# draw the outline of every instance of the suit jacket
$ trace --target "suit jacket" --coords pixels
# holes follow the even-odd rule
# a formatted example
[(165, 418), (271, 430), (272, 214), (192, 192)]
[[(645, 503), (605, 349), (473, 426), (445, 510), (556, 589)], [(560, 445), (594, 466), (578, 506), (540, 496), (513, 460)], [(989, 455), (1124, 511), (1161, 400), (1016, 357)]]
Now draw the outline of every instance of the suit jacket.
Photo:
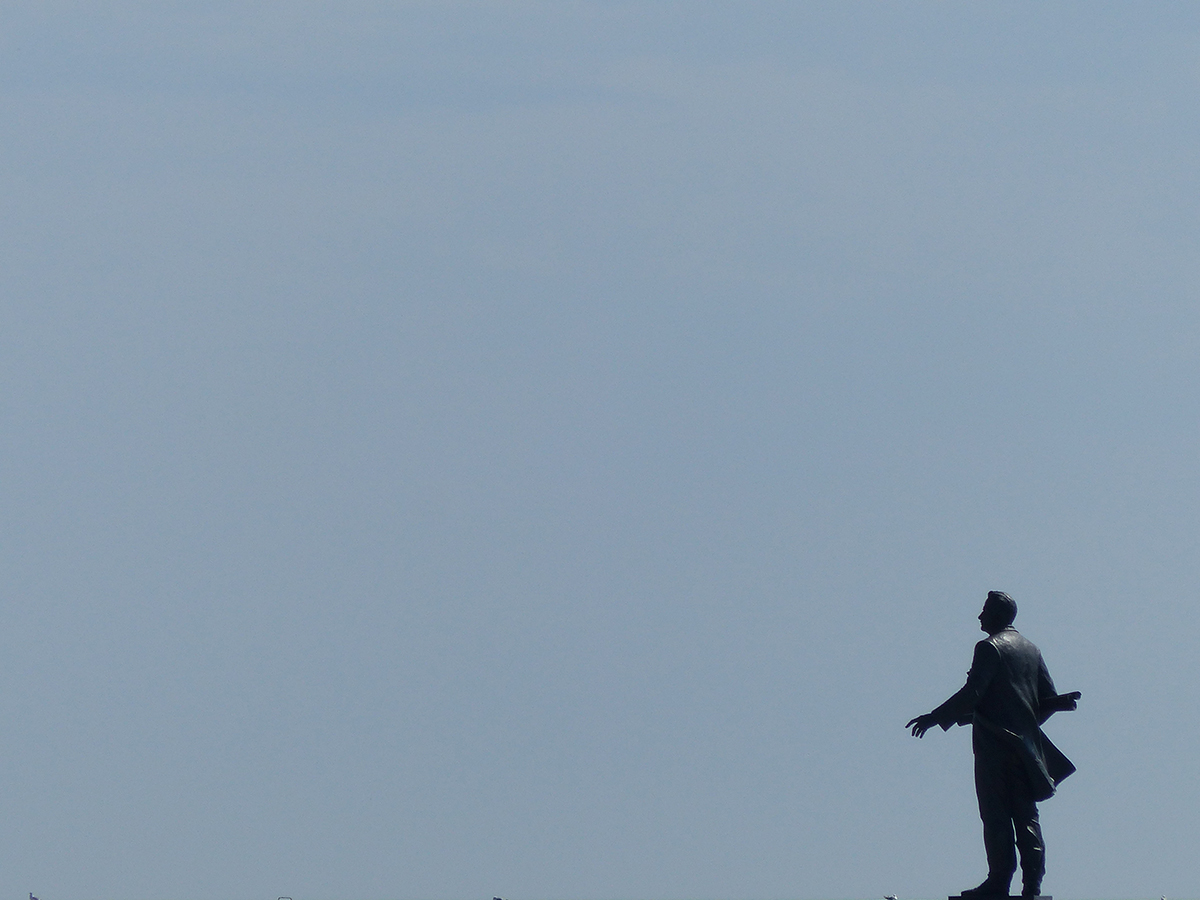
[(931, 713), (945, 730), (952, 725), (972, 723), (998, 737), (1019, 754), (1030, 778), (1035, 800), (1046, 799), (1053, 794), (1058, 783), (1074, 771), (1075, 767), (1045, 736), (1039, 727), (1054, 710), (1043, 707), (1058, 695), (1038, 648), (1010, 626), (977, 643), (966, 685)]

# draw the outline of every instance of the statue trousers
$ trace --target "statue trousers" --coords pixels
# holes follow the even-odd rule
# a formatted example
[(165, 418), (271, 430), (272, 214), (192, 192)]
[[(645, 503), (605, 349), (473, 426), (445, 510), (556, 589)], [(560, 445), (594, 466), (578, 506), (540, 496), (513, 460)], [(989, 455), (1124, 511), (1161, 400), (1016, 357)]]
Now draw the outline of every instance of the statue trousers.
[(983, 823), (984, 841), (989, 870), (988, 882), (1002, 887), (1009, 884), (1016, 869), (1018, 849), (1025, 890), (1040, 888), (1045, 869), (1045, 850), (1036, 806), (1023, 762), (1016, 752), (997, 737), (978, 726), (973, 727), (974, 772), (979, 811)]

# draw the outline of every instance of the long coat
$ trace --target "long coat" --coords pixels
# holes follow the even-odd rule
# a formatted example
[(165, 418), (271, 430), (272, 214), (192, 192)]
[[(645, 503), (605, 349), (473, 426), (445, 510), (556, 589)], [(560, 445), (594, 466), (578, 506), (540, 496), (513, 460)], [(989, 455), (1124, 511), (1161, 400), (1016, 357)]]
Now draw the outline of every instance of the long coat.
[(1039, 726), (1054, 712), (1053, 702), (1057, 697), (1054, 685), (1038, 648), (1010, 626), (977, 643), (966, 685), (931, 713), (944, 730), (955, 724), (972, 724), (997, 736), (1017, 752), (1025, 766), (1035, 800), (1043, 800), (1052, 796), (1058, 783), (1075, 771), (1075, 767), (1046, 737)]

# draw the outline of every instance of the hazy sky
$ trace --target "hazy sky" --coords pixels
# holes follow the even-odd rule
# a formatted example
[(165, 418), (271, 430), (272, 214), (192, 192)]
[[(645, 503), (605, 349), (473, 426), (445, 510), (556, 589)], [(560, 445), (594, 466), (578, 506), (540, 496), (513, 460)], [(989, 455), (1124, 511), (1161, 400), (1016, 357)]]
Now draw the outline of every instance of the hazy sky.
[(55, 900), (633, 900), (936, 898), (979, 882), (985, 870), (966, 728), (913, 740), (902, 725), (961, 686), (986, 590), (1007, 589), (1062, 691), (1082, 690), (1081, 708), (1046, 727), (1080, 769), (1043, 808), (1051, 893), (1063, 899), (1196, 896), (1200, 726), (1200, 392), (1200, 9), (1186, 3), (208, 2), (6, 3), (0, 11), (0, 611), (0, 897)]

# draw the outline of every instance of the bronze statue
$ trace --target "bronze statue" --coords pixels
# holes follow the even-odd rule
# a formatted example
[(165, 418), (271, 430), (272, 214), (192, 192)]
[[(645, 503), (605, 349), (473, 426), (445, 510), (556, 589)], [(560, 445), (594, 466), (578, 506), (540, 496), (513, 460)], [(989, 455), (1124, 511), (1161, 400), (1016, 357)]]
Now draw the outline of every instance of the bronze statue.
[(947, 730), (954, 724), (972, 724), (975, 782), (989, 872), (980, 886), (962, 892), (962, 898), (1007, 896), (1016, 867), (1016, 849), (1020, 851), (1023, 897), (1039, 897), (1044, 873), (1044, 847), (1036, 803), (1051, 796), (1059, 783), (1076, 769), (1039, 728), (1055, 712), (1075, 709), (1080, 692), (1058, 695), (1038, 648), (1011, 627), (1017, 612), (1016, 603), (1004, 592), (990, 591), (979, 617), (981, 629), (990, 636), (976, 644), (972, 664), (964, 687), (931, 712), (912, 719), (906, 725), (918, 739), (936, 724)]

